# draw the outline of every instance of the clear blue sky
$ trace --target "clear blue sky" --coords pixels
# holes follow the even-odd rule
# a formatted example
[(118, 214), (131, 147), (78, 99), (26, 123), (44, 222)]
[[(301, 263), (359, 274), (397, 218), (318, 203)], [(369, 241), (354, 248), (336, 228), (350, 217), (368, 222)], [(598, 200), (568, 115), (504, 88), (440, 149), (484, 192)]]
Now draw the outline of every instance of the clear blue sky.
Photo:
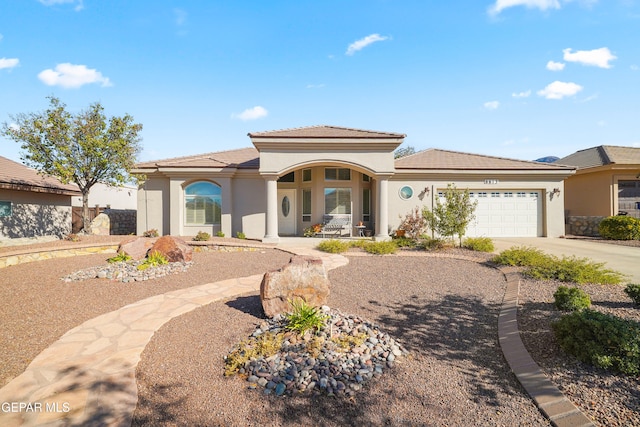
[[(99, 100), (108, 115), (130, 114), (144, 126), (140, 161), (252, 146), (246, 133), (321, 124), (406, 133), (406, 143), (419, 150), (432, 147), (529, 160), (548, 155), (565, 156), (577, 150), (604, 144), (640, 147), (640, 6), (638, 0), (341, 0), (253, 1), (0, 0), (0, 122), (10, 122), (10, 114), (44, 111), (48, 107), (47, 95), (57, 95), (74, 113)], [(0, 138), (0, 155), (19, 160), (19, 144)]]

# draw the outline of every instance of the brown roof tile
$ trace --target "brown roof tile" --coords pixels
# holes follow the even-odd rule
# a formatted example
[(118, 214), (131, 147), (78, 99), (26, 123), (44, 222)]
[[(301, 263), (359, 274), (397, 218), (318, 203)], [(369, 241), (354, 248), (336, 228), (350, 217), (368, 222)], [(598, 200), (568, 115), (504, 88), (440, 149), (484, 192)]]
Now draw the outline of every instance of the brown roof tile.
[(640, 164), (640, 148), (632, 147), (603, 145), (578, 151), (570, 155), (556, 161), (555, 163), (575, 166), (581, 169), (603, 166), (611, 164), (626, 165), (631, 165)]
[(185, 167), (204, 168), (216, 168), (233, 167), (243, 169), (255, 169), (259, 168), (259, 154), (257, 150), (253, 148), (246, 148), (179, 157), (153, 161), (138, 163), (135, 169), (154, 169), (159, 167), (166, 168), (181, 168)]
[(395, 164), (396, 169), (428, 169), (479, 170), (552, 170), (571, 169), (573, 168), (539, 162), (518, 160), (475, 154), (466, 153), (437, 149), (427, 149), (408, 156), (396, 159)]
[(254, 138), (266, 137), (269, 138), (366, 138), (370, 139), (389, 138), (405, 138), (406, 134), (383, 132), (325, 125), (313, 126), (278, 130), (262, 132), (253, 132), (248, 134), (249, 137)]
[(72, 184), (64, 184), (56, 178), (39, 174), (37, 171), (22, 164), (0, 156), (0, 188), (14, 189), (19, 190), (75, 195), (80, 194), (77, 186)]

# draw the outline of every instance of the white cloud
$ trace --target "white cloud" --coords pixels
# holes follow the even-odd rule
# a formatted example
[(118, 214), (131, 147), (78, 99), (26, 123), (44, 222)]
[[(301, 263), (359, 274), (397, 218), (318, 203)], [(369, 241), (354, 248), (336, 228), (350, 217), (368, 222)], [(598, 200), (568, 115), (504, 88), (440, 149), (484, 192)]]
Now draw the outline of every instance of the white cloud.
[(495, 110), (499, 107), (500, 103), (499, 101), (488, 101), (490, 102), (485, 102), (483, 105), (485, 109), (491, 110)]
[(10, 69), (16, 67), (19, 63), (19, 59), (17, 58), (0, 58), (0, 69)]
[(554, 71), (561, 71), (564, 69), (565, 65), (564, 63), (556, 62), (552, 61), (548, 61), (547, 65), (546, 66), (547, 70)]
[(244, 121), (253, 120), (259, 119), (268, 116), (268, 111), (264, 107), (260, 106), (256, 106), (245, 110), (241, 113), (237, 114), (232, 114), (231, 118), (236, 118)]
[(76, 65), (68, 63), (56, 64), (55, 70), (51, 69), (44, 70), (38, 74), (38, 78), (44, 83), (50, 86), (60, 86), (64, 88), (78, 88), (86, 84), (98, 83), (104, 87), (113, 86), (109, 78), (103, 76), (100, 72), (95, 69), (89, 69), (84, 65)]
[(520, 6), (524, 6), (528, 8), (536, 8), (541, 10), (554, 9), (560, 9), (560, 4), (558, 0), (496, 0), (495, 4), (488, 9), (489, 15), (495, 15), (499, 14), (503, 10), (511, 7)]
[(371, 44), (377, 42), (384, 41), (390, 38), (386, 36), (381, 36), (378, 34), (372, 34), (350, 44), (345, 54), (349, 56), (353, 55), (356, 52), (361, 50)]
[(317, 89), (322, 88), (326, 86), (325, 84), (309, 84), (305, 86), (307, 87), (305, 88), (310, 89)]
[(527, 91), (516, 93), (512, 93), (512, 97), (515, 98), (526, 98), (530, 96), (531, 94), (531, 90), (527, 90)]
[(590, 66), (595, 66), (606, 69), (611, 68), (609, 62), (618, 58), (611, 53), (609, 49), (605, 47), (588, 51), (577, 51), (572, 53), (572, 48), (563, 49), (564, 56), (564, 60), (570, 62), (576, 62)]
[(40, 3), (46, 6), (53, 6), (59, 4), (74, 4), (76, 5), (74, 9), (74, 10), (79, 11), (83, 9), (84, 9), (84, 7), (83, 0), (38, 0)]
[(546, 98), (547, 99), (562, 99), (565, 97), (574, 95), (581, 91), (583, 87), (575, 83), (571, 82), (565, 82), (556, 81), (546, 86), (543, 90), (539, 90), (537, 94)]

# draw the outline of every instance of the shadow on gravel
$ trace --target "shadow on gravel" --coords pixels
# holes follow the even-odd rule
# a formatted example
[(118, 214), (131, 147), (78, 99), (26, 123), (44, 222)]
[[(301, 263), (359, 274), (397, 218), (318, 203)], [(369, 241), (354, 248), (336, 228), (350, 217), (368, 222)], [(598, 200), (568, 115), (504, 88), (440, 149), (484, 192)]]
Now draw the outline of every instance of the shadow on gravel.
[(235, 298), (225, 303), (229, 307), (250, 315), (255, 317), (258, 319), (264, 319), (266, 318), (264, 313), (259, 295), (252, 295), (248, 296), (243, 296)]
[(154, 384), (149, 391), (153, 399), (151, 399), (139, 393), (138, 401), (131, 426), (160, 425), (171, 424), (169, 425), (184, 424), (185, 420), (180, 412), (180, 408), (185, 399), (182, 397), (175, 397), (177, 393), (174, 391), (184, 387), (184, 384), (175, 382), (173, 383), (164, 383)]
[[(423, 300), (414, 294), (408, 302), (400, 302), (392, 304), (393, 315), (382, 315), (377, 318), (377, 323), (406, 347), (411, 352), (426, 354), (449, 362), (455, 367), (457, 361), (465, 361), (460, 368), (472, 386), (469, 391), (474, 401), (497, 406), (501, 405), (497, 395), (499, 391), (509, 394), (514, 392), (522, 393), (522, 389), (513, 376), (502, 354), (497, 337), (497, 317), (501, 304), (487, 304), (477, 297), (472, 296), (444, 295), (439, 301)], [(470, 361), (474, 369), (464, 368)]]

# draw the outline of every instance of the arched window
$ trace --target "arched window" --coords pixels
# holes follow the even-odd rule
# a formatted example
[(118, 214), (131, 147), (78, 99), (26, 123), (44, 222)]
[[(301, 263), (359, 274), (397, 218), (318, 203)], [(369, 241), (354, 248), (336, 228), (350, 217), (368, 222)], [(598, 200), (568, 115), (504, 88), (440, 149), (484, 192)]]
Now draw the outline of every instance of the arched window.
[(220, 187), (210, 182), (204, 181), (200, 181), (188, 185), (185, 189), (185, 223), (188, 225), (220, 225), (221, 221), (221, 191)]

